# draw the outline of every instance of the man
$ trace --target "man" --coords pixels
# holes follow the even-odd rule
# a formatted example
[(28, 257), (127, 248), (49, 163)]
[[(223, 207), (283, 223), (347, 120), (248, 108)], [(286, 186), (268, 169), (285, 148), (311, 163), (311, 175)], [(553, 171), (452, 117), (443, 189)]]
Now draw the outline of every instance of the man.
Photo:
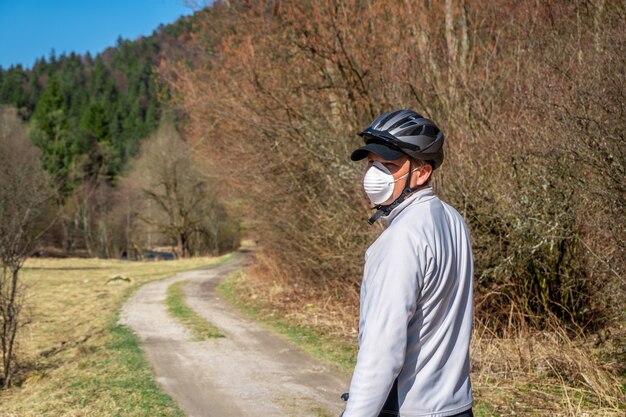
[(353, 162), (367, 158), (368, 164), (363, 181), (365, 192), (377, 210), (369, 223), (382, 219), (387, 227), (366, 252), (360, 304), (359, 350), (344, 417), (407, 416), (472, 416), (472, 396), (469, 372), (469, 348), (473, 314), (472, 291), (473, 260), (469, 235), (463, 220), (457, 211), (436, 197), (428, 185), (432, 174), (443, 162), (443, 134), (433, 122), (410, 110), (398, 110), (379, 116), (361, 134), (366, 144), (351, 154)]

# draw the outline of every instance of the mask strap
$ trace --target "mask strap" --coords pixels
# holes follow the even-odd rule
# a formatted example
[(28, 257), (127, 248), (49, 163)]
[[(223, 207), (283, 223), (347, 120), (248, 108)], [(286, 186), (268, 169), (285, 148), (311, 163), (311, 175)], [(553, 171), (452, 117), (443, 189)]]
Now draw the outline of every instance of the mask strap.
[[(420, 167), (419, 167), (411, 171), (410, 169), (406, 174), (404, 174), (401, 176), (396, 180), (394, 180), (394, 183), (400, 180), (408, 175), (409, 183), (410, 185), (410, 180), (412, 172), (416, 172), (415, 171), (420, 169)], [(405, 187), (406, 189), (406, 185), (405, 183)]]
[(369, 220), (368, 219), (368, 224), (371, 225), (375, 223), (385, 212), (382, 206), (376, 206), (373, 208), (378, 208), (378, 210), (373, 214), (375, 215), (371, 216)]

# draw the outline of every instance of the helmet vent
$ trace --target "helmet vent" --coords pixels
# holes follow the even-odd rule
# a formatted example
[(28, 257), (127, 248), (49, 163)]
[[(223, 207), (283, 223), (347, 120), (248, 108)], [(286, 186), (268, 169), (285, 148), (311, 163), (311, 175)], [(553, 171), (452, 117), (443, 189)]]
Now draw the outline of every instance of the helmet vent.
[(431, 137), (435, 137), (439, 132), (439, 131), (436, 127), (428, 125), (424, 125), (421, 134), (424, 135)]
[(407, 129), (401, 132), (400, 132), (398, 136), (415, 136), (420, 135), (424, 127), (420, 126), (414, 126), (412, 127)]
[[(387, 116), (378, 123), (377, 122), (377, 127), (381, 128), (389, 121), (397, 115), (400, 111), (394, 111), (396, 112), (391, 112), (387, 114)], [(388, 130), (390, 129), (386, 129), (384, 130)]]
[(407, 120), (403, 118), (401, 119), (392, 125), (387, 128), (386, 130), (389, 131), (393, 130), (402, 125), (407, 123)]

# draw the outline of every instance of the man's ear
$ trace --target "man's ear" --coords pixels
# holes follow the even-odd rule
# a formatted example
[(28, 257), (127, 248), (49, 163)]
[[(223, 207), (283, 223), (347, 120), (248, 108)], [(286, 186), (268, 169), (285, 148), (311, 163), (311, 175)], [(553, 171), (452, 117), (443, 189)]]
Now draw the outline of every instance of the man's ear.
[(433, 170), (431, 165), (428, 163), (424, 163), (422, 167), (417, 172), (416, 170), (415, 182), (415, 186), (421, 186), (427, 182), (431, 175)]

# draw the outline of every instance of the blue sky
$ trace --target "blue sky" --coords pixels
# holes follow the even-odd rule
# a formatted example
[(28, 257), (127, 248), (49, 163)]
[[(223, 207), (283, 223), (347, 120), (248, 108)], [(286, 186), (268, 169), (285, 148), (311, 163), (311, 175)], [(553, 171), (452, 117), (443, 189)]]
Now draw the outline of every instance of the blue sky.
[(149, 35), (161, 23), (167, 24), (175, 21), (179, 16), (192, 14), (193, 10), (187, 6), (185, 0), (0, 0), (0, 65), (5, 69), (14, 64), (20, 63), (27, 67), (32, 66), (36, 58), (49, 55), (53, 48), (57, 56), (64, 52), (68, 53), (73, 51), (81, 54), (89, 51), (94, 55), (110, 46), (114, 46), (119, 35), (126, 39), (134, 39), (141, 35)]

